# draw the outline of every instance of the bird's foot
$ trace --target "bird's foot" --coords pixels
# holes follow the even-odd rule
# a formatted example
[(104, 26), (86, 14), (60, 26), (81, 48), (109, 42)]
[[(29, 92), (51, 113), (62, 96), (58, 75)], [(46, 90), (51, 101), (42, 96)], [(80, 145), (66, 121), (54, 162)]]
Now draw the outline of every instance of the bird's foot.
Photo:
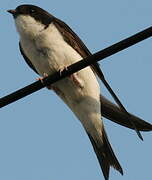
[(60, 67), (58, 71), (59, 71), (60, 75), (62, 75), (62, 73), (64, 70), (68, 70), (67, 66), (63, 65), (65, 66)]
[[(44, 84), (43, 79), (49, 76), (48, 75), (47, 73), (43, 73), (43, 77), (36, 78), (36, 80), (40, 80), (43, 85), (43, 82)], [(46, 89), (53, 90), (52, 85), (47, 85), (46, 87), (48, 88)]]
[(38, 81), (40, 80), (43, 84), (43, 79), (46, 77), (48, 77), (48, 74), (47, 73), (43, 73), (43, 77), (36, 78), (37, 82)]
[[(70, 80), (72, 80), (78, 87), (82, 89), (84, 86), (82, 81), (78, 78), (77, 73), (75, 73), (69, 76)], [(58, 70), (60, 74), (61, 75), (64, 70), (68, 70), (67, 66), (63, 65), (65, 66), (60, 67), (60, 69)]]

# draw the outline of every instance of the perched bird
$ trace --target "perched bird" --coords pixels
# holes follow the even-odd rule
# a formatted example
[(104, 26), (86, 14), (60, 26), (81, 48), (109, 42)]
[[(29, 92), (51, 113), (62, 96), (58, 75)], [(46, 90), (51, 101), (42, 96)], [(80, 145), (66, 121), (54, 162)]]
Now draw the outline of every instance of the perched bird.
[[(8, 10), (8, 12), (12, 14), (15, 20), (15, 24), (20, 37), (19, 47), (22, 55), (29, 66), (42, 77), (52, 74), (57, 71), (61, 72), (70, 65), (86, 57), (91, 54), (87, 48), (77, 35), (73, 32), (69, 26), (63, 22), (39, 7), (32, 5), (20, 5), (14, 10)], [(48, 87), (49, 89), (53, 89), (57, 94), (69, 107), (81, 122), (93, 146), (102, 170), (105, 180), (109, 180), (109, 170), (111, 165), (122, 174), (123, 174), (122, 168), (116, 157), (108, 140), (104, 127), (102, 119), (102, 114), (111, 120), (129, 128), (135, 129), (128, 121), (128, 116), (118, 107), (102, 96), (101, 97), (100, 88), (96, 77), (100, 72), (99, 65), (96, 63), (91, 66), (87, 67), (76, 73), (59, 81)], [(152, 125), (135, 116), (130, 114), (134, 123), (139, 130), (148, 131), (152, 130)]]

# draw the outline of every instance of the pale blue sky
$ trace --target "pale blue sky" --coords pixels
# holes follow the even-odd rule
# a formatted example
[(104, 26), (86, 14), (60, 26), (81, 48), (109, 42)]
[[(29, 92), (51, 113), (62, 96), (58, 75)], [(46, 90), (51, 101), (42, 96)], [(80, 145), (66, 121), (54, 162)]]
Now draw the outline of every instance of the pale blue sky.
[[(5, 180), (77, 180), (83, 179), (92, 180), (100, 180), (104, 179), (94, 152), (87, 136), (78, 120), (60, 99), (52, 92), (44, 89), (43, 89), (21, 100), (1, 109), (0, 120), (0, 179)], [(47, 0), (29, 1), (6, 0), (0, 2), (1, 10), (0, 22), (1, 40), (0, 83), (1, 81), (0, 95), (1, 97), (35, 81), (38, 76), (26, 65), (18, 49), (18, 36), (15, 29), (13, 18), (5, 11), (24, 3), (33, 4), (40, 6), (64, 21), (71, 26), (76, 33), (81, 37), (91, 51), (95, 52), (136, 33), (152, 25), (152, 0), (146, 0), (145, 1), (129, 0), (124, 1), (120, 0), (111, 1), (109, 0), (94, 0), (96, 1), (80, 0), (75, 1), (67, 0), (62, 1), (60, 0), (51, 1)], [(152, 123), (152, 117), (151, 111), (152, 104), (151, 97), (152, 87), (151, 82), (152, 70), (152, 55), (151, 51), (152, 45), (152, 38), (149, 39), (102, 61), (102, 68), (109, 82), (127, 109), (147, 121)], [(115, 152), (124, 170), (124, 177), (112, 169), (110, 175), (110, 180), (135, 180), (152, 179), (152, 173), (151, 167), (152, 157), (152, 133), (143, 133), (144, 142), (141, 142), (134, 131), (121, 127), (105, 119), (104, 121), (109, 138)], [(111, 98), (102, 85), (102, 93)]]

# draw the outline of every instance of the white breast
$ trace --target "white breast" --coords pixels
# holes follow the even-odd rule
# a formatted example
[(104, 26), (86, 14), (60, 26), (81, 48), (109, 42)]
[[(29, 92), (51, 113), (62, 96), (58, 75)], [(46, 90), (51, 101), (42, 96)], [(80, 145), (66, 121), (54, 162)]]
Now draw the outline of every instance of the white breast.
[[(22, 22), (19, 18), (16, 23), (18, 30), (20, 34), (20, 38), (21, 45), (26, 55), (31, 61), (39, 73), (42, 77), (44, 73), (50, 74), (64, 67), (74, 63), (82, 59), (82, 57), (69, 45), (65, 42), (62, 36), (58, 30), (53, 23), (49, 25), (49, 27), (45, 29), (39, 24), (37, 24), (30, 19), (30, 25), (24, 22), (24, 27), (21, 22)], [(69, 79), (71, 78), (66, 78), (54, 84), (64, 93), (64, 97), (65, 98), (61, 97), (75, 113), (77, 116), (81, 114), (80, 120), (84, 119), (83, 115), (84, 115), (89, 111), (94, 110), (94, 113), (98, 113), (100, 117), (100, 102), (99, 97), (100, 91), (98, 83), (96, 78), (93, 72), (89, 66), (77, 73), (77, 76), (83, 85), (83, 88), (77, 87), (78, 86)], [(83, 109), (84, 114), (79, 113), (80, 109)], [(79, 101), (79, 107), (77, 105)], [(32, 30), (30, 33), (30, 29)], [(36, 29), (35, 31), (32, 29)]]

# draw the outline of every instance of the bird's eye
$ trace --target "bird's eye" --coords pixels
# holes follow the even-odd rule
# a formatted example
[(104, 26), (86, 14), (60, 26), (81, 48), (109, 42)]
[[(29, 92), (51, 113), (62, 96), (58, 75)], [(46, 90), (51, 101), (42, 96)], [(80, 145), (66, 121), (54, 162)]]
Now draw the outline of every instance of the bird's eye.
[(29, 9), (30, 14), (32, 14), (36, 12), (36, 10), (34, 9)]

